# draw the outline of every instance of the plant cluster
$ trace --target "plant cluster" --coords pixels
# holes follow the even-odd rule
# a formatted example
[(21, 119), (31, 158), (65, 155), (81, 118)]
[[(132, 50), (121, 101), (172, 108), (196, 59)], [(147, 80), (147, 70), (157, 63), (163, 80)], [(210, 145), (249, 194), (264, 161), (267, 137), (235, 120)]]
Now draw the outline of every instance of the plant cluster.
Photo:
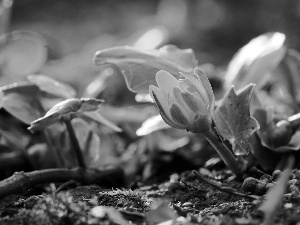
[[(284, 174), (271, 180), (284, 186), (289, 170), (299, 163), (297, 158), (300, 147), (299, 116), (300, 54), (286, 45), (284, 34), (276, 32), (264, 34), (252, 40), (238, 51), (225, 70), (212, 65), (199, 65), (192, 49), (180, 49), (172, 45), (168, 45), (149, 51), (127, 46), (115, 47), (97, 51), (93, 59), (98, 68), (98, 73), (82, 93), (78, 94), (74, 88), (47, 75), (38, 73), (45, 64), (46, 52), (38, 48), (37, 60), (20, 65), (15, 62), (17, 43), (28, 40), (38, 46), (43, 44), (43, 39), (32, 32), (21, 32), (4, 36), (2, 57), (0, 62), (4, 85), (0, 88), (0, 144), (2, 148), (0, 155), (0, 170), (6, 172), (1, 175), (2, 180), (20, 169), (45, 171), (46, 176), (34, 173), (36, 181), (31, 184), (56, 181), (51, 174), (60, 174), (58, 181), (66, 181), (69, 176), (80, 182), (87, 183), (92, 181), (84, 178), (85, 174), (104, 173), (99, 169), (109, 165), (121, 167), (125, 175), (126, 185), (141, 181), (145, 182), (150, 180), (156, 172), (160, 172), (157, 161), (163, 164), (171, 161), (179, 155), (180, 162), (188, 168), (196, 168), (204, 164), (215, 155), (214, 149), (230, 170), (240, 179), (252, 166), (256, 166), (267, 172), (272, 172), (276, 167), (281, 170), (287, 168)], [(134, 98), (144, 102), (130, 106), (105, 103), (105, 96), (111, 97), (111, 80), (121, 79), (122, 74), (129, 90), (137, 95)], [(257, 194), (264, 194), (267, 189), (267, 182), (248, 178), (243, 188)], [(12, 179), (0, 181), (0, 192), (6, 190)], [(31, 177), (33, 173), (13, 175), (20, 183), (25, 175)], [(75, 167), (81, 167), (76, 171), (64, 171)], [(259, 191), (258, 184), (262, 184), (263, 191)], [(48, 170), (51, 168), (60, 168), (66, 170)], [(113, 169), (113, 174), (121, 175)], [(284, 193), (282, 189), (275, 193)], [(214, 87), (214, 82), (221, 84)], [(244, 188), (250, 183), (251, 188)], [(131, 97), (130, 93), (122, 93)], [(51, 180), (44, 179), (51, 176)]]

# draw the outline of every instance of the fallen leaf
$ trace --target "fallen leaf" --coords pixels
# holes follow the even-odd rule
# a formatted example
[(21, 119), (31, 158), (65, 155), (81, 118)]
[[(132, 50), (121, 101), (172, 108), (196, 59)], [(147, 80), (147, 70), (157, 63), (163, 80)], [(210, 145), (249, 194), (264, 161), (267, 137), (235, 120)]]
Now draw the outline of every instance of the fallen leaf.
[(96, 52), (94, 59), (95, 64), (99, 66), (105, 64), (113, 64), (118, 67), (124, 76), (128, 87), (131, 91), (136, 92), (148, 93), (149, 85), (156, 85), (155, 76), (159, 70), (166, 70), (178, 78), (182, 76), (178, 72), (190, 73), (197, 65), (197, 61), (194, 53), (192, 49), (180, 49), (173, 45), (167, 45), (157, 50), (149, 51), (144, 51), (128, 46), (123, 46), (106, 49)]
[(255, 84), (250, 84), (244, 88), (240, 90), (236, 93), (233, 87), (227, 92), (223, 99), (221, 103), (217, 108), (214, 114), (214, 121), (216, 125), (218, 131), (221, 136), (231, 142), (233, 150), (236, 155), (243, 155), (248, 154), (250, 150), (249, 143), (249, 139), (252, 134), (260, 128), (259, 124), (254, 117), (250, 116), (249, 110), (251, 97)]

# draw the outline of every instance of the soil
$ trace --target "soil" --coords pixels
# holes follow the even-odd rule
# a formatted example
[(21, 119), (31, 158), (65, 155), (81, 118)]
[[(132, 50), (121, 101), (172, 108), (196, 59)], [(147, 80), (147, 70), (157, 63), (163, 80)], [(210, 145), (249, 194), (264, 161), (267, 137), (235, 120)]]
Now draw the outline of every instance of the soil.
[[(173, 174), (164, 182), (147, 186), (140, 185), (140, 187), (133, 189), (122, 188), (118, 189), (104, 189), (99, 186), (82, 186), (77, 183), (71, 183), (58, 193), (54, 191), (60, 184), (52, 184), (35, 188), (26, 194), (9, 196), (0, 202), (0, 210), (1, 224), (116, 224), (115, 217), (119, 212), (124, 221), (130, 221), (134, 224), (155, 224), (169, 220), (175, 217), (169, 216), (168, 206), (174, 210), (176, 216), (196, 224), (262, 224), (264, 216), (259, 207), (264, 199), (264, 195), (249, 195), (245, 197), (241, 197), (235, 194), (229, 194), (221, 190), (216, 189), (208, 183), (201, 180), (193, 171), (186, 171), (180, 174)], [(300, 197), (298, 177), (300, 171), (294, 170), (289, 182), (289, 187), (275, 215), (274, 224), (297, 224), (300, 220)], [(229, 188), (235, 193), (245, 193), (242, 188), (243, 180), (236, 178), (229, 170), (211, 171), (202, 167), (199, 174), (218, 186)], [(92, 213), (96, 206), (102, 206), (107, 210), (117, 209), (112, 214), (106, 213), (97, 216)], [(258, 174), (255, 179), (263, 179)], [(160, 204), (158, 211), (153, 210)], [(165, 202), (166, 206), (161, 206), (161, 202)]]

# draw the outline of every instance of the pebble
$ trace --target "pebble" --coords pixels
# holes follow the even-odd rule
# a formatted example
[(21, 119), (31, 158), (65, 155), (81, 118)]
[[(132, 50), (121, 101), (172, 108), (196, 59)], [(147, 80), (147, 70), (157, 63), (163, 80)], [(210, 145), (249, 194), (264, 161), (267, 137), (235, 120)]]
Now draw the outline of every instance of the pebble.
[(285, 205), (284, 203), (284, 208), (288, 209), (293, 208), (293, 204), (291, 203), (286, 203)]
[(186, 202), (182, 204), (182, 207), (188, 207), (193, 206), (193, 203), (191, 202)]
[(272, 174), (272, 181), (276, 181), (278, 178), (283, 172), (279, 170), (275, 170)]

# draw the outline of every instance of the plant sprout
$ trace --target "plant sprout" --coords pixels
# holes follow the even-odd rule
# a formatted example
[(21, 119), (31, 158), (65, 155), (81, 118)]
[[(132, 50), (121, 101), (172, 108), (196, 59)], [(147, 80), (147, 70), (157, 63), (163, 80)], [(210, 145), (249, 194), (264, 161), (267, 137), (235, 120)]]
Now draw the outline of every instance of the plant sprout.
[(36, 120), (32, 122), (28, 130), (32, 131), (39, 130), (43, 129), (57, 121), (62, 119), (65, 124), (71, 140), (71, 143), (75, 152), (78, 162), (79, 166), (84, 168), (86, 167), (80, 146), (77, 139), (75, 132), (71, 123), (71, 114), (78, 113), (86, 111), (93, 111), (98, 109), (100, 104), (101, 104), (105, 101), (99, 99), (85, 98), (79, 99), (68, 99), (59, 103), (54, 106), (47, 112), (45, 116)]
[(193, 74), (181, 74), (186, 78), (182, 80), (178, 80), (171, 74), (165, 71), (159, 71), (156, 75), (156, 79), (158, 87), (151, 85), (149, 89), (150, 94), (158, 107), (161, 115), (165, 122), (174, 128), (185, 129), (194, 133), (203, 133), (206, 138), (215, 149), (228, 167), (237, 175), (241, 172), (236, 159), (232, 153), (223, 143), (213, 130), (212, 125), (213, 112), (215, 101), (213, 92), (210, 84), (207, 78), (198, 67), (196, 68)]

